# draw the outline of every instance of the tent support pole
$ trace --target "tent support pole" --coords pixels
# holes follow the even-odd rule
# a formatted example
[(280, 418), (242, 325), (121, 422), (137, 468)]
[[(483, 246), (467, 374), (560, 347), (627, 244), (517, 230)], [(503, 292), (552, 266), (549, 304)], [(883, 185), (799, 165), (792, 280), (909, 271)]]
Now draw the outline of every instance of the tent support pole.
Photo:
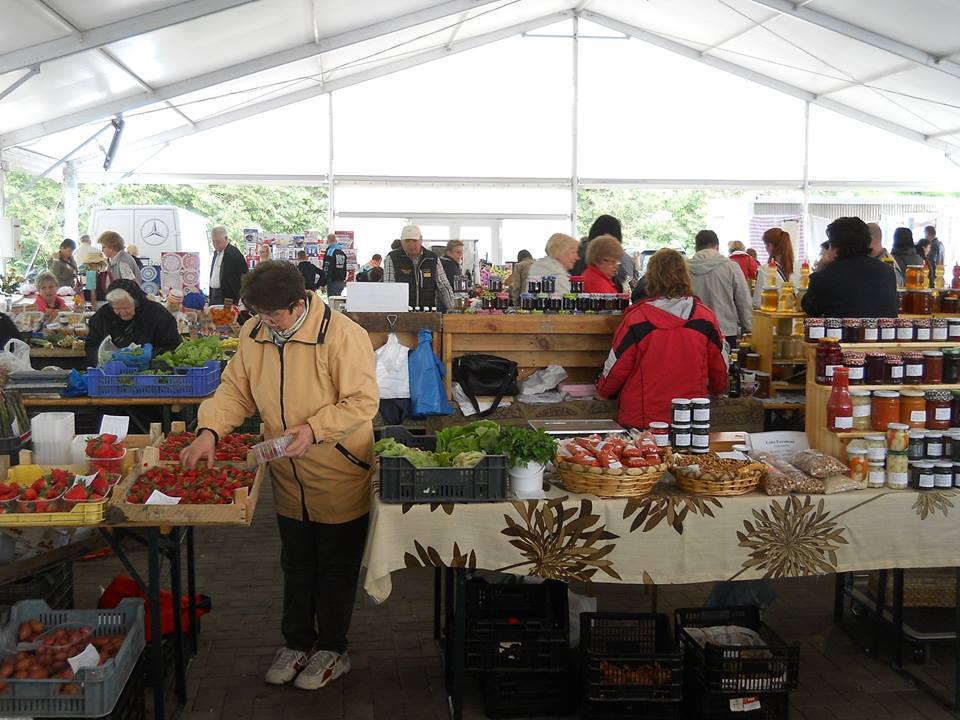
[(571, 158), (571, 179), (570, 183), (571, 191), (570, 204), (571, 236), (578, 239), (578, 191), (579, 187), (578, 174), (579, 139), (579, 42), (578, 38), (579, 24), (579, 17), (574, 16), (573, 21), (572, 46), (572, 119)]
[(328, 141), (329, 145), (328, 150), (328, 233), (335, 232), (335, 189), (334, 166), (334, 122), (333, 91), (328, 94)]

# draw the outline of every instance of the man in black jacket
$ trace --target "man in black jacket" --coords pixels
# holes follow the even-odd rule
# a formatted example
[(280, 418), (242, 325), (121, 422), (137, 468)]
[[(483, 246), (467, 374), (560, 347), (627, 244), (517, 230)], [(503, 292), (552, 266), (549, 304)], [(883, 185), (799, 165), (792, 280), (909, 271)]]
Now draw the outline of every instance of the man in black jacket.
[(321, 283), (325, 286), (328, 297), (339, 296), (343, 294), (347, 278), (347, 256), (334, 233), (330, 233), (327, 238), (328, 243), (322, 265)]
[(241, 279), (248, 269), (245, 258), (239, 249), (230, 244), (225, 226), (215, 226), (211, 233), (212, 243), (215, 250), (209, 283), (210, 291), (210, 304), (222, 304), (225, 298), (230, 298), (235, 304), (239, 302), (240, 296)]
[(316, 291), (323, 282), (323, 277), (321, 271), (309, 260), (306, 252), (302, 250), (298, 252), (298, 262), (297, 267), (304, 279), (305, 287), (308, 290)]
[(858, 217), (840, 217), (828, 226), (826, 232), (831, 249), (835, 251), (835, 260), (823, 268), (811, 274), (808, 289), (802, 300), (802, 308), (809, 316), (854, 318), (897, 317), (899, 307), (895, 272), (885, 262), (870, 256), (870, 233), (866, 224)]

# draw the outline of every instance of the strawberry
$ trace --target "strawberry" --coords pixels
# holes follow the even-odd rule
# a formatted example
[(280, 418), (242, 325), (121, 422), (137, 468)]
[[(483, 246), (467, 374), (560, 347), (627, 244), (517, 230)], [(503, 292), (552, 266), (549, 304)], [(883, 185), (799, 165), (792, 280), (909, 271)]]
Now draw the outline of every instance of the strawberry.
[(109, 491), (110, 485), (106, 474), (101, 469), (98, 473), (96, 478), (91, 483), (90, 488), (93, 492), (101, 496), (105, 496)]
[(22, 499), (29, 501), (37, 500), (38, 495), (37, 490), (32, 487), (29, 487), (23, 491), (22, 495)]

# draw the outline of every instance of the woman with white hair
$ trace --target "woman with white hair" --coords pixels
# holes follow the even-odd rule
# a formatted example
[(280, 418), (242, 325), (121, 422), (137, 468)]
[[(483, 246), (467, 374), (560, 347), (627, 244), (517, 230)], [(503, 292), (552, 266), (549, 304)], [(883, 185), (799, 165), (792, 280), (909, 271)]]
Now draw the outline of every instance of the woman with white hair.
[(112, 280), (118, 280), (122, 279), (131, 280), (139, 286), (140, 280), (140, 269), (136, 261), (125, 249), (125, 242), (122, 236), (114, 231), (105, 231), (98, 237), (98, 242), (101, 246), (103, 253), (109, 261), (108, 267)]
[(86, 356), (91, 367), (98, 365), (98, 349), (105, 338), (109, 336), (116, 347), (123, 348), (135, 343), (139, 345), (152, 343), (154, 356), (176, 348), (181, 342), (176, 320), (164, 306), (150, 300), (136, 283), (130, 280), (114, 280), (107, 289), (106, 303), (97, 310), (88, 322), (89, 332), (85, 342)]
[[(577, 262), (579, 243), (571, 236), (560, 233), (555, 233), (548, 240), (545, 247), (546, 256), (538, 259), (530, 266), (526, 281), (540, 281), (545, 277), (553, 277), (555, 281), (555, 292), (562, 294), (569, 293), (571, 289), (570, 278), (570, 271)], [(521, 292), (526, 292), (526, 288), (521, 288)]]

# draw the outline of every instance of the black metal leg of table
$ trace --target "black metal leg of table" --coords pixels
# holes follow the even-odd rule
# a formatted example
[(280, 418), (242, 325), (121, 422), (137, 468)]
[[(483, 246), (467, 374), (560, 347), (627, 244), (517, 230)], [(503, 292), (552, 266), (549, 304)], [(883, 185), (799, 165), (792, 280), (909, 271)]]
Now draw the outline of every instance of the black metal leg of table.
[(186, 527), (187, 576), (188, 607), (190, 620), (189, 629), (190, 645), (191, 655), (196, 655), (198, 648), (198, 632), (196, 622), (196, 579), (194, 545), (194, 527)]
[(442, 571), (438, 566), (434, 571), (434, 583), (433, 634), (435, 642), (440, 640), (442, 590), (441, 589), (442, 577), (441, 575)]
[(843, 619), (844, 607), (844, 596), (847, 573), (838, 572), (835, 577), (834, 600), (834, 615), (833, 617), (835, 625), (841, 623)]
[(452, 661), (451, 650), (454, 602), (454, 581), (452, 568), (443, 568), (444, 578), (444, 612), (443, 635), (445, 670), (445, 682), (448, 692), (452, 686)]
[[(960, 659), (960, 566), (955, 571), (956, 598), (955, 607), (955, 658)], [(954, 696), (953, 712), (956, 716), (960, 711), (960, 661), (955, 661)]]
[(161, 405), (162, 409), (162, 421), (163, 431), (166, 433), (170, 433), (171, 429), (171, 417), (172, 419), (171, 406), (165, 403)]
[(159, 528), (150, 528), (146, 530), (148, 545), (148, 580), (147, 593), (150, 610), (151, 650), (151, 673), (154, 703), (154, 720), (165, 720), (164, 686), (164, 670), (163, 665), (160, 584)]
[(894, 645), (893, 650), (893, 663), (896, 668), (903, 668), (903, 627), (904, 573), (902, 569), (893, 569), (893, 641)]
[(876, 605), (873, 613), (874, 617), (871, 648), (871, 654), (875, 657), (879, 657), (879, 647), (882, 633), (884, 632), (884, 612), (886, 600), (886, 594), (888, 570), (880, 570), (878, 573), (878, 586), (876, 600)]
[(451, 629), (448, 627), (447, 650), (452, 666), (452, 683), (448, 691), (448, 701), (451, 720), (462, 720), (463, 714), (463, 694), (465, 678), (465, 667), (466, 597), (466, 572), (464, 568), (455, 568), (453, 572), (453, 582), (454, 605), (452, 635), (454, 641), (450, 641)]
[(181, 616), (181, 599), (182, 595), (181, 580), (181, 548), (182, 530), (174, 527), (171, 533), (170, 556), (171, 593), (173, 600), (173, 622), (174, 662), (177, 696), (178, 702), (181, 707), (187, 703), (186, 668), (184, 649), (184, 637)]

